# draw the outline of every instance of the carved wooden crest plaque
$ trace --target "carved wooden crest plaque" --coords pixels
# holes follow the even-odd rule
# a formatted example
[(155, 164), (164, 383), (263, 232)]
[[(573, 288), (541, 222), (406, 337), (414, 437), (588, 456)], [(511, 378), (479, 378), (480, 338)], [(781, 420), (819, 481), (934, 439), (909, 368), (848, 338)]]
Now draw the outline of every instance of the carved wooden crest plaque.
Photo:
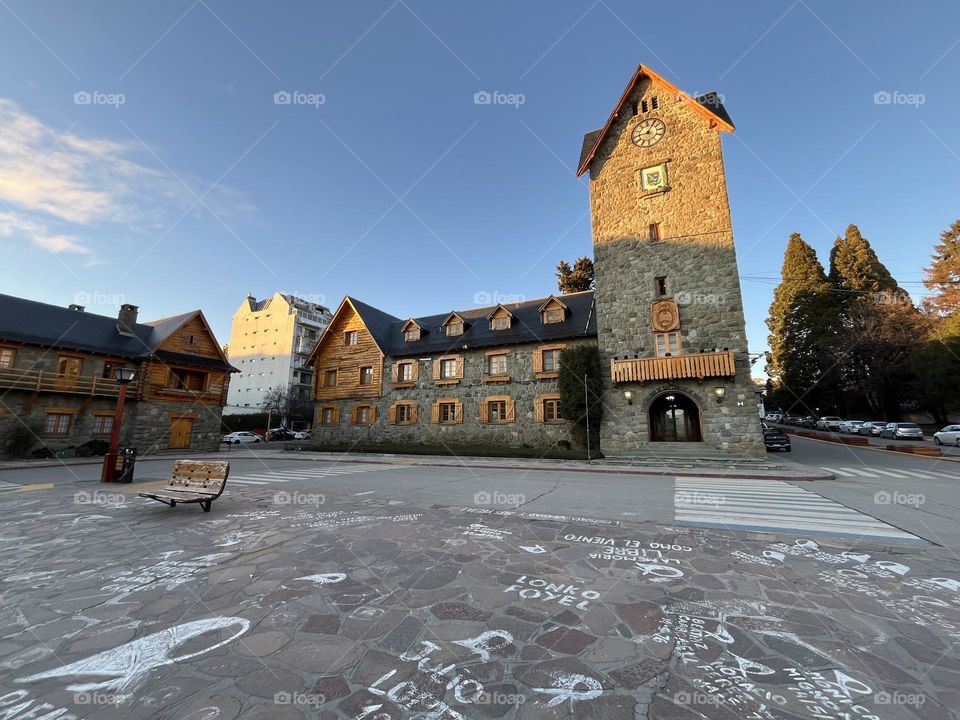
[(677, 303), (673, 300), (664, 300), (653, 303), (651, 310), (652, 325), (655, 332), (668, 332), (678, 330), (680, 326), (679, 312)]

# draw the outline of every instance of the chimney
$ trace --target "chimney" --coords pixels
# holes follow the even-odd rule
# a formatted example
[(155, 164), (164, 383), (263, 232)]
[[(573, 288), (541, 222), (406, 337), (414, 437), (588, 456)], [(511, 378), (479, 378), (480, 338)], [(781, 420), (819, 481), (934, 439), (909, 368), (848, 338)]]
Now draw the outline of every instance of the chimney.
[(138, 315), (138, 306), (130, 304), (122, 304), (118, 316), (118, 325), (121, 332), (133, 333), (135, 324), (136, 324)]
[(85, 306), (77, 304), (70, 304), (68, 307), (69, 310), (78, 312), (82, 312), (85, 310)]

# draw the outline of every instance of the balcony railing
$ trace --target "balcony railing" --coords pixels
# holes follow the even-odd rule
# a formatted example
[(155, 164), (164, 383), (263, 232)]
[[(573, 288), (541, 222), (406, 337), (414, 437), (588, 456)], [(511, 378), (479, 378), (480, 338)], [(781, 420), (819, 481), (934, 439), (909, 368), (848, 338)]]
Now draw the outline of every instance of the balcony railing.
[[(30, 369), (0, 368), (0, 388), (37, 392), (62, 393), (82, 395), (117, 397), (120, 385), (113, 379), (88, 376), (61, 375), (55, 372)], [(136, 394), (137, 385), (133, 384), (128, 391), (132, 394)]]
[(734, 354), (730, 351), (690, 354), (667, 357), (659, 357), (611, 360), (611, 375), (614, 383), (638, 382), (642, 383), (651, 381), (685, 379), (693, 379), (702, 380), (709, 377), (733, 377), (735, 373)]

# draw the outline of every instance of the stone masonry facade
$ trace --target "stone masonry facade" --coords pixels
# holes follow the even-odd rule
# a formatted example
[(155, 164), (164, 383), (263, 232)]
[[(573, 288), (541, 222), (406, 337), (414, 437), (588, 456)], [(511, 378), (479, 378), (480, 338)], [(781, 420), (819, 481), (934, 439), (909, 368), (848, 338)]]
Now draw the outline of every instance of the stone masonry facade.
[[(433, 364), (440, 358), (412, 358), (419, 366), (419, 378), (413, 388), (392, 389), (389, 370), (396, 361), (412, 359), (385, 357), (384, 390), (382, 397), (321, 401), (316, 406), (313, 438), (327, 444), (381, 443), (456, 447), (465, 445), (536, 448), (546, 450), (560, 443), (572, 443), (570, 422), (563, 420), (537, 422), (535, 404), (542, 395), (558, 394), (556, 378), (538, 379), (534, 370), (534, 354), (540, 345), (532, 343), (501, 348), (507, 352), (506, 371), (511, 380), (504, 382), (485, 382), (487, 355), (491, 348), (459, 351), (464, 361), (463, 378), (455, 385), (438, 385), (433, 378)], [(481, 422), (480, 405), (490, 397), (508, 397), (513, 401), (514, 415), (512, 422)], [(431, 422), (431, 407), (442, 398), (458, 401), (462, 408), (460, 423)], [(417, 407), (416, 421), (408, 424), (390, 422), (390, 407), (399, 402), (414, 402)], [(374, 421), (369, 424), (354, 424), (352, 409), (360, 404), (375, 407)], [(332, 426), (322, 424), (323, 408), (332, 406), (339, 409), (339, 422)], [(584, 344), (595, 347), (593, 338), (565, 340), (562, 344), (571, 347)]]

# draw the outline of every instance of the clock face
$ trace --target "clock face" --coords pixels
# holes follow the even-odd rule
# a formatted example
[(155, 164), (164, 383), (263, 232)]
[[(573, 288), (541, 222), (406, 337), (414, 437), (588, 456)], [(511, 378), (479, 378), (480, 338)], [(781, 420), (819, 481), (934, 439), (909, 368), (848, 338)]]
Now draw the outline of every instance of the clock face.
[(633, 143), (640, 147), (651, 147), (660, 141), (664, 136), (666, 131), (666, 127), (662, 120), (658, 118), (648, 118), (637, 124), (633, 130), (631, 137)]

